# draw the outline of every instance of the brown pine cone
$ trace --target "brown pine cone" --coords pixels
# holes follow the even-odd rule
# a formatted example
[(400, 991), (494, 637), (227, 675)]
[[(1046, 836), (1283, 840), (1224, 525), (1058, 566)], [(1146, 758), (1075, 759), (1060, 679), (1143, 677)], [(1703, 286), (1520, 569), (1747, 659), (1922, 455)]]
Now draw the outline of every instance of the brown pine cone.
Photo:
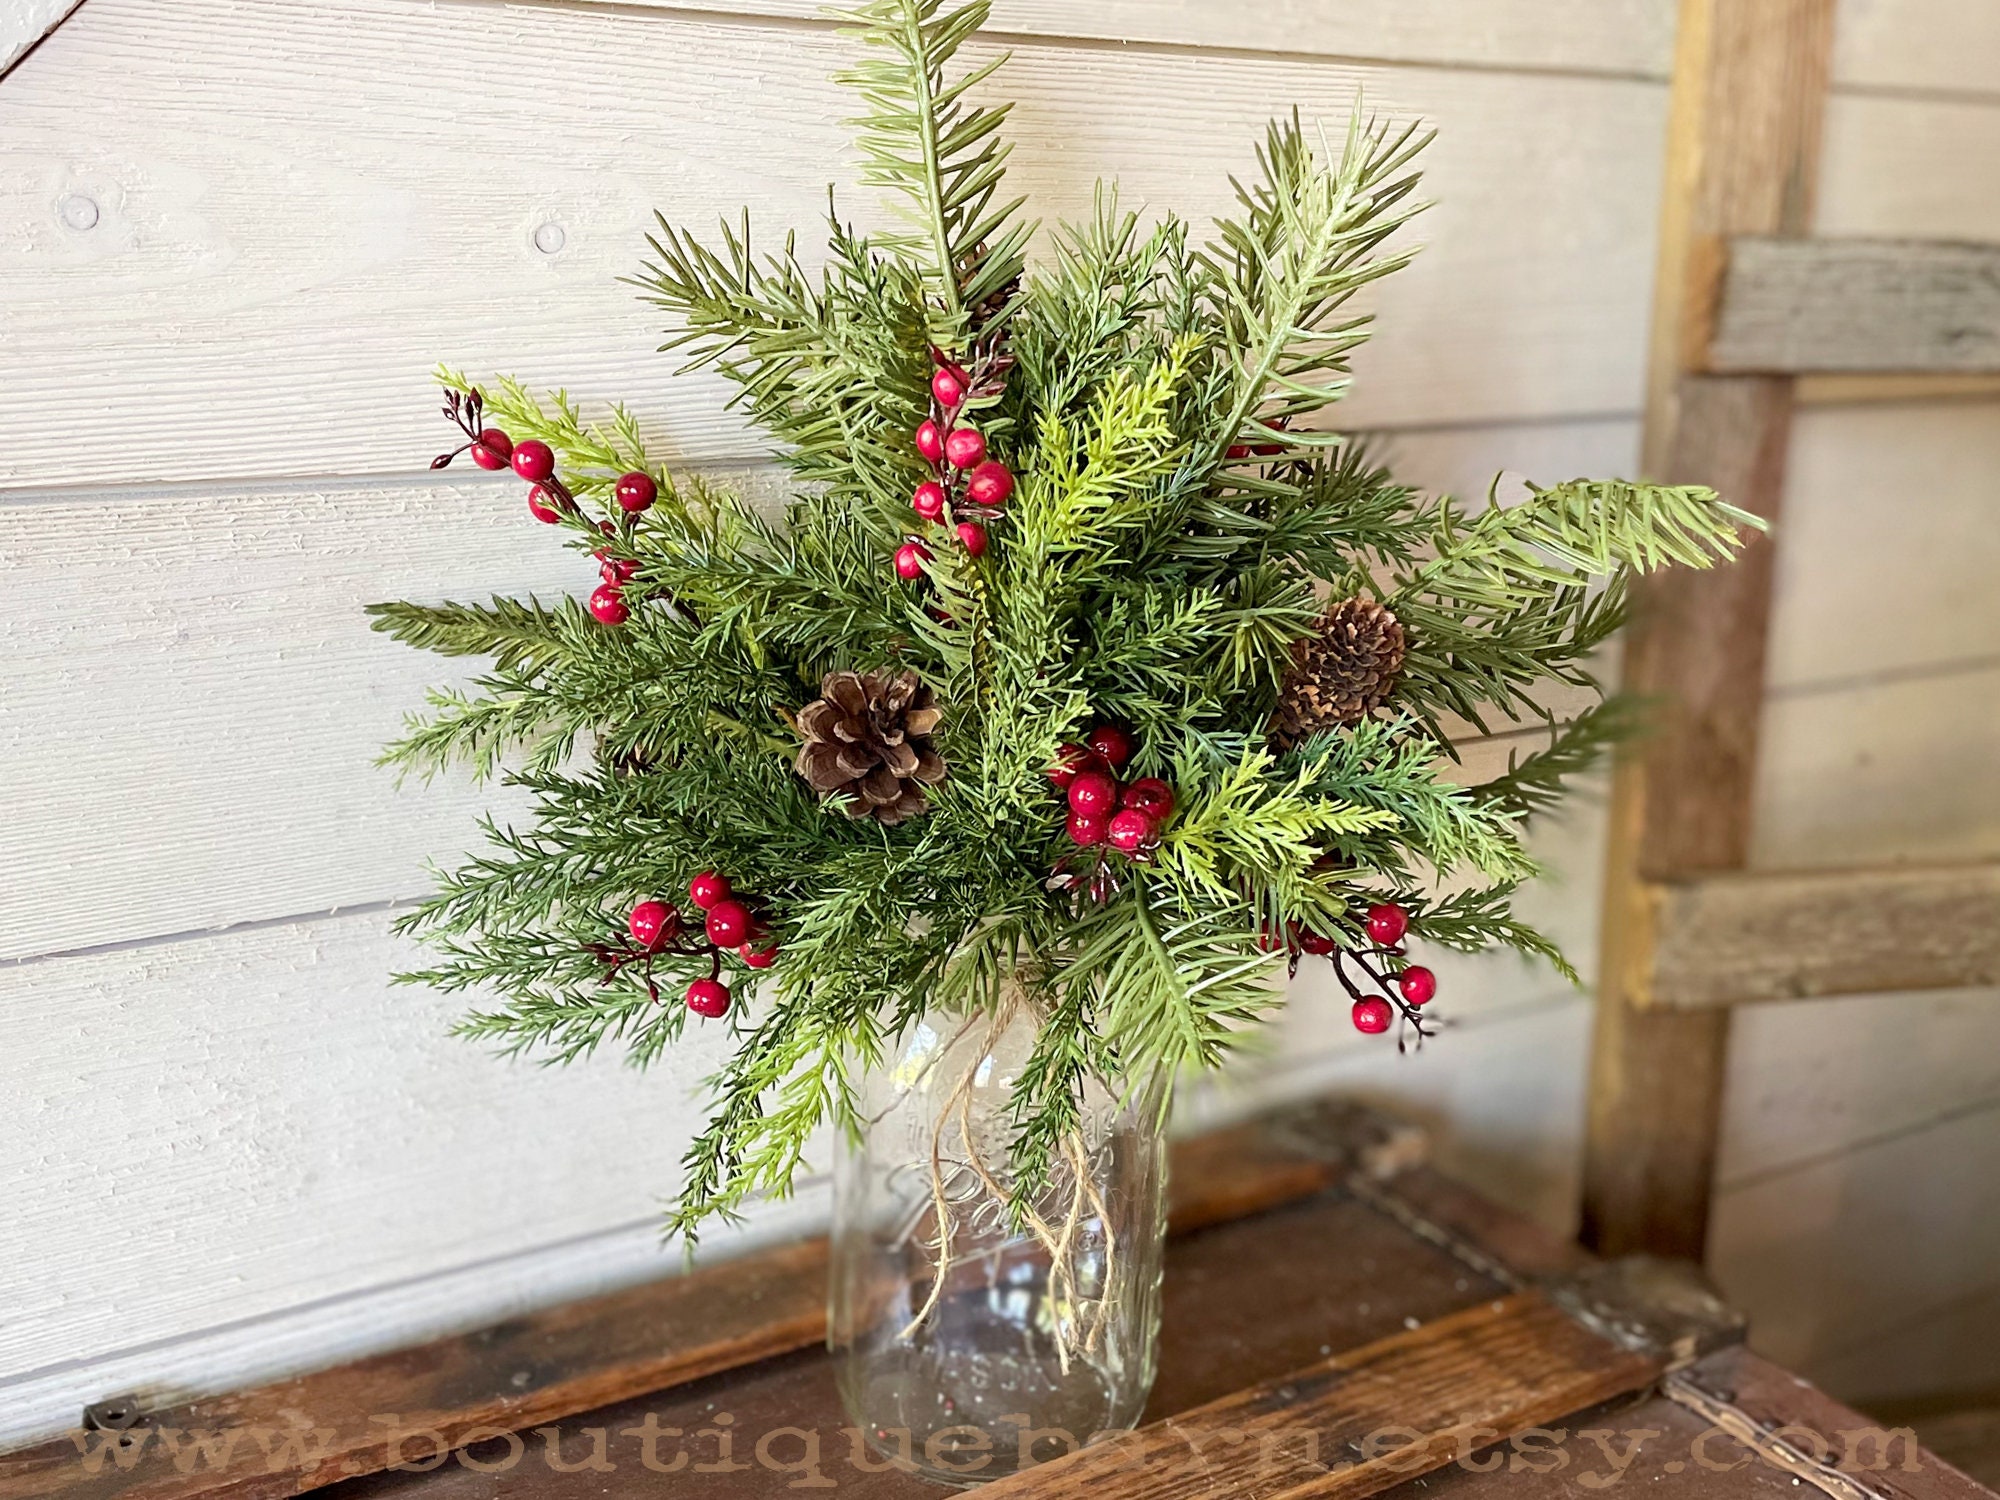
[(927, 809), (926, 787), (942, 782), (947, 770), (930, 739), (943, 716), (914, 672), (891, 674), (844, 671), (827, 674), (822, 683), (822, 696), (801, 711), (797, 722), (804, 741), (795, 768), (817, 793), (838, 795), (849, 817), (872, 817), (891, 827)]
[(1360, 597), (1335, 603), (1322, 619), (1316, 633), (1293, 644), (1292, 659), (1269, 730), (1280, 745), (1288, 747), (1321, 730), (1356, 723), (1380, 707), (1392, 692), (1408, 651), (1403, 627), (1390, 610), (1372, 599)]

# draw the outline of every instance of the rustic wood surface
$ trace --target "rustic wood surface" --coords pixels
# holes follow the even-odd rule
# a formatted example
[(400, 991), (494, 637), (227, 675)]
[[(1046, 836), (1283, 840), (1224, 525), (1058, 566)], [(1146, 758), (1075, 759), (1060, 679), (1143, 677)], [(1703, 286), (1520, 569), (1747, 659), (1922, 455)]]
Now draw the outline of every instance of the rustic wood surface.
[(2000, 246), (1835, 239), (1797, 240), (1747, 236), (1730, 241), (1705, 367), (1716, 373), (1801, 374), (1839, 372), (2000, 372)]
[[(1249, 1385), (1433, 1323), (1506, 1294), (1507, 1289), (1364, 1203), (1335, 1193), (1177, 1238), (1168, 1249), (1160, 1374), (1144, 1419), (1151, 1423), (1222, 1399)], [(383, 1473), (331, 1490), (325, 1500), (494, 1500), (496, 1493), (518, 1500), (639, 1500), (667, 1486), (688, 1500), (720, 1500), (773, 1494), (781, 1483), (754, 1455), (757, 1437), (783, 1427), (815, 1435), (837, 1493), (875, 1500), (922, 1500), (942, 1493), (935, 1485), (896, 1471), (868, 1472), (873, 1453), (856, 1460), (855, 1443), (826, 1356), (800, 1353), (563, 1423), (555, 1441), (569, 1463), (589, 1449), (588, 1428), (605, 1428), (611, 1472), (551, 1473), (545, 1457), (546, 1434), (504, 1480), (451, 1462), (433, 1474)], [(642, 1423), (686, 1432), (695, 1461), (666, 1479), (644, 1467)], [(699, 1469), (724, 1425), (734, 1434), (739, 1469)], [(774, 1453), (796, 1453), (802, 1438), (773, 1441)], [(1035, 1449), (1039, 1457), (1063, 1451), (1053, 1444)]]
[[(816, 1238), (609, 1295), (569, 1303), (464, 1336), (359, 1361), (290, 1381), (151, 1414), (121, 1463), (82, 1464), (76, 1438), (61, 1439), (0, 1458), (0, 1500), (52, 1495), (180, 1500), (200, 1494), (268, 1500), (378, 1469), (393, 1461), (379, 1416), (395, 1413), (404, 1426), (453, 1445), (485, 1429), (514, 1430), (807, 1346), (825, 1337), (826, 1241)], [(1351, 1170), (1386, 1175), (1422, 1160), (1421, 1135), (1358, 1110), (1315, 1105), (1197, 1137), (1175, 1147), (1169, 1219), (1176, 1233), (1240, 1218), (1320, 1191)], [(182, 1468), (160, 1430), (189, 1434), (233, 1428), (245, 1433), (230, 1462)], [(250, 1432), (281, 1433), (303, 1426), (317, 1434), (293, 1463), (277, 1465)]]
[[(1704, 573), (1676, 571), (1644, 581), (1622, 668), (1626, 688), (1664, 702), (1657, 733), (1618, 769), (1608, 852), (1582, 1213), (1585, 1242), (1607, 1255), (1642, 1250), (1699, 1258), (1704, 1248), (1719, 1124), (1728, 1029), (1727, 1012), (1682, 1013), (1640, 1009), (1631, 992), (1632, 976), (1650, 971), (1653, 942), (1646, 882), (1742, 867), (1747, 858), (1774, 558), (1769, 541), (1756, 541), (1733, 566)], [(1832, 0), (1773, 0), (1753, 7), (1722, 0), (1683, 0), (1675, 74), (1648, 401), (1645, 468), (1661, 480), (1708, 483), (1745, 509), (1774, 519), (1782, 492), (1792, 395), (1785, 379), (1690, 375), (1705, 347), (1722, 243), (1742, 234), (1801, 236), (1810, 230), (1833, 29)]]
[(1516, 1293), (1271, 1380), (991, 1487), (994, 1496), (1033, 1495), (1065, 1500), (1114, 1495), (1123, 1500), (1170, 1500), (1221, 1493), (1251, 1499), (1369, 1496), (1449, 1463), (1466, 1444), (1516, 1433), (1648, 1386), (1660, 1371), (1659, 1361), (1622, 1350), (1588, 1332), (1537, 1293)]
[(1814, 997), (2000, 985), (2000, 862), (1926, 867), (1733, 874), (1653, 887), (1656, 944), (1651, 977), (1632, 985), (1634, 1003), (1688, 1009)]

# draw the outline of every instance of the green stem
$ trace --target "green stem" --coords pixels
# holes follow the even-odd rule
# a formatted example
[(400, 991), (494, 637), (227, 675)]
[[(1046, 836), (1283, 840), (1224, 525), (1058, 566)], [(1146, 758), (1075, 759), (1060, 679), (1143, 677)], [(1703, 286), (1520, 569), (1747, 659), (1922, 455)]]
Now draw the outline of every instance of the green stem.
[(948, 313), (955, 322), (963, 318), (964, 312), (944, 211), (935, 103), (917, 0), (904, 0), (908, 54), (912, 67), (912, 80), (918, 103), (925, 186), (925, 208), (938, 257), (941, 289)]

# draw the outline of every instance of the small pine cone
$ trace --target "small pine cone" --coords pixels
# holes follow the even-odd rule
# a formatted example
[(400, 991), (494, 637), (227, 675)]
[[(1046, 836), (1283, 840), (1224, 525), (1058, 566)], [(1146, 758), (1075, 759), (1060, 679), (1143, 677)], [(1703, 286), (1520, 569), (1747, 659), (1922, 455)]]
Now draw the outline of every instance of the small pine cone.
[(1292, 746), (1317, 731), (1357, 723), (1382, 705), (1392, 692), (1406, 656), (1405, 630), (1390, 610), (1371, 599), (1360, 597), (1336, 602), (1323, 617), (1316, 633), (1293, 644), (1293, 664), (1288, 671), (1271, 724), (1271, 734), (1282, 746)]
[(795, 768), (817, 793), (839, 795), (849, 817), (869, 817), (891, 827), (927, 810), (926, 787), (942, 782), (947, 768), (930, 740), (943, 716), (914, 672), (893, 674), (830, 672), (822, 681), (822, 696), (800, 712), (797, 723), (804, 740)]

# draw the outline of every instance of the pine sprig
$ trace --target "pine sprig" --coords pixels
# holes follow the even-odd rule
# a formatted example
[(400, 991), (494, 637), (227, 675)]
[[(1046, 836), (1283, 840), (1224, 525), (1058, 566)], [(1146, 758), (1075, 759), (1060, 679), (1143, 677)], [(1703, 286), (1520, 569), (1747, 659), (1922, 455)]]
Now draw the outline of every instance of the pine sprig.
[(969, 312), (997, 295), (1018, 275), (1033, 225), (1010, 222), (1025, 199), (996, 203), (1010, 147), (998, 136), (1011, 106), (984, 107), (972, 103), (968, 96), (1007, 60), (1003, 54), (953, 80), (946, 70), (962, 43), (987, 20), (989, 5), (980, 0), (947, 11), (943, 0), (869, 0), (844, 12), (863, 48), (862, 59), (839, 79), (860, 93), (868, 112), (854, 120), (864, 183), (889, 187), (899, 194), (915, 229), (881, 242), (910, 256), (920, 265), (945, 317), (938, 333), (949, 342), (963, 335)]

